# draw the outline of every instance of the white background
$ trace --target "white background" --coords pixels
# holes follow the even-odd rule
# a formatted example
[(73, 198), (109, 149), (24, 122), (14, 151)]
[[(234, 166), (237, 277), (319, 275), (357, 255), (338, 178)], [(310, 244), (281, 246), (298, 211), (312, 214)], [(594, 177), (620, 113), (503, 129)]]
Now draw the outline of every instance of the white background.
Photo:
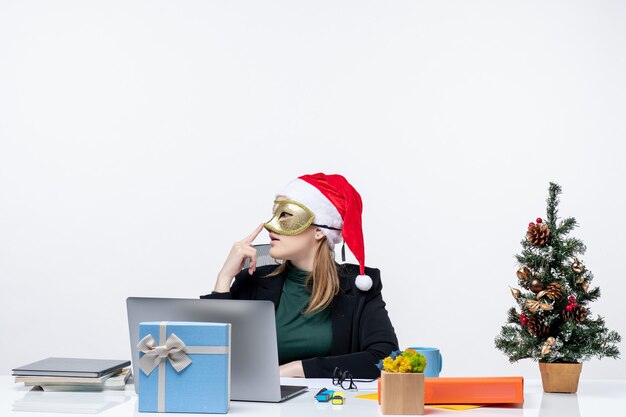
[[(293, 177), (318, 171), (344, 174), (362, 194), (367, 265), (381, 268), (385, 298), (402, 347), (422, 345), (440, 346), (444, 356), (443, 376), (538, 375), (537, 365), (528, 359), (512, 366), (493, 343), (513, 301), (508, 286), (517, 284), (515, 259), (528, 222), (544, 214), (549, 180), (563, 185), (561, 215), (576, 217), (581, 227), (574, 232), (589, 248), (583, 259), (604, 293), (591, 310), (606, 317), (608, 327), (626, 336), (625, 285), (625, 180), (626, 3), (617, 1), (155, 1), (0, 1), (0, 333), (2, 340), (0, 374), (9, 374), (11, 368), (49, 356), (130, 358), (125, 305), (127, 296), (196, 297), (209, 291), (231, 245), (269, 217), (274, 193)], [(625, 361), (607, 360), (586, 362), (582, 378), (624, 378)], [(268, 242), (265, 231), (256, 242)]]

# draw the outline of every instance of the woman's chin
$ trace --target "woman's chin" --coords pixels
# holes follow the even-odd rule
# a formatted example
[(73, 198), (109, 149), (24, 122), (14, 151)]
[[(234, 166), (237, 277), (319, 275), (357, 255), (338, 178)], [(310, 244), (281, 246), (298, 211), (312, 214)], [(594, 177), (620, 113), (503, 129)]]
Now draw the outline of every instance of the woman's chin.
[(284, 260), (281, 252), (278, 248), (272, 247), (269, 251), (269, 255), (273, 258), (277, 260)]

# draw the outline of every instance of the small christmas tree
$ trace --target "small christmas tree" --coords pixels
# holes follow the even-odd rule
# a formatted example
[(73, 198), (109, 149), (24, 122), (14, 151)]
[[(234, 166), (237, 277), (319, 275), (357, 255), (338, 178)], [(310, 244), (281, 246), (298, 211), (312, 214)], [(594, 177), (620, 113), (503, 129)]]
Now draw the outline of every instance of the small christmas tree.
[(622, 339), (617, 332), (608, 330), (602, 317), (592, 318), (589, 304), (600, 297), (600, 288), (590, 288), (593, 277), (591, 271), (587, 270), (579, 258), (587, 250), (582, 241), (568, 235), (578, 224), (572, 217), (561, 220), (557, 219), (558, 196), (562, 192), (559, 185), (550, 182), (546, 220), (539, 218), (529, 224), (525, 239), (521, 242), (523, 250), (516, 258), (520, 267), (517, 271), (519, 284), (525, 291), (511, 287), (511, 291), (520, 309), (512, 308), (508, 311), (508, 320), (495, 340), (496, 348), (504, 352), (512, 363), (525, 358), (554, 363), (573, 363), (585, 361), (594, 356), (600, 358), (606, 357), (619, 358), (619, 351), (616, 345)]

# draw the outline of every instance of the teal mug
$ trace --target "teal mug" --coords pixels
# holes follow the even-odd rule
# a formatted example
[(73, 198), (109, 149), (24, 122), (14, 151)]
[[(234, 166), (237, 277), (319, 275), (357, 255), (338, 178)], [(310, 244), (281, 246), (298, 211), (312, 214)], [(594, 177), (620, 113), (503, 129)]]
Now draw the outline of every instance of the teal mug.
[(442, 369), (442, 356), (438, 348), (428, 347), (409, 347), (408, 349), (414, 350), (418, 352), (426, 357), (426, 367), (424, 371), (424, 377), (438, 377)]

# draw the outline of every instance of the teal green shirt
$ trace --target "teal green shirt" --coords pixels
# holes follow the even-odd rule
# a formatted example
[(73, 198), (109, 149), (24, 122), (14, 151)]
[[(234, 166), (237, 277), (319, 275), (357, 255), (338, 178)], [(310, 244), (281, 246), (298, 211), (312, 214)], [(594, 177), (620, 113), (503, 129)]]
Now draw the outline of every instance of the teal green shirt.
[(304, 285), (308, 272), (295, 268), (291, 263), (287, 261), (286, 277), (276, 314), (276, 324), (279, 360), (279, 364), (315, 357), (330, 356), (332, 344), (332, 328), (329, 307), (321, 311), (305, 314), (301, 313), (309, 303), (311, 295), (311, 286)]

